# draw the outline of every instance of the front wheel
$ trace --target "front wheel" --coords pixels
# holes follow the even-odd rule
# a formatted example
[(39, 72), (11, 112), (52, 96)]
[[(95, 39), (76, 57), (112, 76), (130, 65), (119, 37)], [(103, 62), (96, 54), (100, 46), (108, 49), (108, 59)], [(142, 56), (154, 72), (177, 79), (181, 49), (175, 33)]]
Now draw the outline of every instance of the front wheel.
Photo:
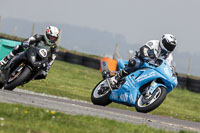
[(93, 90), (91, 96), (91, 100), (93, 104), (98, 105), (105, 106), (111, 103), (112, 102), (109, 98), (111, 91), (107, 84), (106, 80), (103, 80), (99, 82)]
[(137, 111), (140, 112), (146, 113), (151, 111), (158, 107), (164, 100), (167, 94), (167, 92), (166, 88), (162, 87), (157, 87), (151, 95), (151, 96), (147, 98), (142, 95), (136, 100), (136, 106), (135, 106)]
[(4, 87), (5, 90), (11, 90), (16, 89), (14, 88), (20, 85), (24, 84), (25, 81), (28, 80), (29, 76), (31, 75), (31, 71), (29, 67), (22, 67), (22, 69), (18, 71), (12, 75), (12, 74), (10, 75), (7, 83)]

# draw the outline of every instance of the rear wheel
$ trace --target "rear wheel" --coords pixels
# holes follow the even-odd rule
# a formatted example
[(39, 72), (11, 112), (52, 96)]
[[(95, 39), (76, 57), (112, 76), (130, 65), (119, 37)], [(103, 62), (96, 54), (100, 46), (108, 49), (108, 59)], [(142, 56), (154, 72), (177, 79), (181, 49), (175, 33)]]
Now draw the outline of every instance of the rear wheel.
[(6, 85), (5, 84), (4, 89), (8, 90), (12, 90), (16, 88), (18, 86), (24, 84), (25, 81), (28, 80), (29, 76), (30, 78), (31, 72), (31, 71), (29, 67), (22, 67), (21, 70), (19, 70), (16, 72), (15, 73), (16, 69), (9, 75), (8, 81)]
[(140, 112), (146, 113), (151, 111), (158, 107), (164, 100), (167, 94), (167, 92), (166, 88), (162, 87), (157, 87), (151, 95), (150, 97), (144, 97), (142, 94), (136, 101), (136, 106), (135, 106), (137, 111)]
[(112, 102), (109, 98), (111, 91), (107, 84), (106, 80), (103, 80), (99, 82), (93, 90), (91, 96), (91, 100), (93, 104), (98, 105), (105, 106), (111, 103)]

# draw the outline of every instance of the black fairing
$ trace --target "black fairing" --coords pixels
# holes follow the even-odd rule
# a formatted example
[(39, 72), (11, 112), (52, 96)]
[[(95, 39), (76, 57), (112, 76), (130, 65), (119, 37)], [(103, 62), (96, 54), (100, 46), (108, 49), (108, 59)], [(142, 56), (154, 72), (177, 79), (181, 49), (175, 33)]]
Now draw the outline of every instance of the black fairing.
[(27, 63), (28, 64), (32, 67), (36, 66), (34, 65), (36, 62), (40, 62), (43, 63), (47, 61), (46, 57), (42, 57), (39, 51), (40, 49), (34, 47), (30, 47), (25, 53), (26, 53)]
[(30, 63), (31, 66), (34, 66), (35, 61), (36, 63), (37, 55), (37, 49), (32, 47), (30, 48), (26, 51), (26, 55), (28, 63)]

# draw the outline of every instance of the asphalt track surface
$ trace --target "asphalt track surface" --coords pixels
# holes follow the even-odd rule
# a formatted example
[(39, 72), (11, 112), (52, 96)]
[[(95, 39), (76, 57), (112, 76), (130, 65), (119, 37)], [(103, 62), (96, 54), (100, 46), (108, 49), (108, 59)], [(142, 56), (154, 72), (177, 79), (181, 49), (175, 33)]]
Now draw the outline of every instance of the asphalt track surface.
[(126, 122), (135, 124), (144, 125), (144, 124), (154, 128), (159, 128), (161, 129), (177, 131), (182, 130), (186, 130), (195, 131), (200, 133), (200, 123), (198, 122), (193, 122), (187, 121), (171, 118), (166, 117), (147, 114), (130, 111), (107, 107), (93, 105), (93, 104), (88, 102), (76, 100), (72, 100), (67, 98), (49, 95), (28, 91), (17, 89), (13, 91), (0, 90), (0, 102), (13, 103), (40, 107), (45, 108), (69, 114), (77, 115), (84, 115), (97, 116), (102, 118), (106, 118), (122, 122)]

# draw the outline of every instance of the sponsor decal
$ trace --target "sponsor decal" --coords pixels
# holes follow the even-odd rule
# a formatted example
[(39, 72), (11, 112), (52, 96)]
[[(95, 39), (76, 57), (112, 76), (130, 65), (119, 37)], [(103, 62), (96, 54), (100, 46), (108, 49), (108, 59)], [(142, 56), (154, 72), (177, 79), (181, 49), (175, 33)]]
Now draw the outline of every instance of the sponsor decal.
[(125, 93), (122, 94), (118, 97), (117, 93), (113, 91), (111, 94), (112, 95), (112, 99), (119, 99), (124, 102), (128, 102), (129, 99), (132, 104), (134, 102), (133, 95), (132, 94), (128, 95), (129, 94)]
[(117, 99), (118, 97), (118, 96), (116, 92), (112, 91), (112, 99)]
[(133, 97), (131, 93), (129, 96), (129, 99), (132, 104), (133, 102)]
[(124, 102), (128, 101), (128, 95), (125, 93), (120, 95), (120, 99)]
[(134, 88), (133, 82), (131, 81), (131, 77), (130, 79), (128, 76), (127, 81), (129, 85), (127, 86)]
[(128, 82), (127, 80), (125, 83), (128, 87), (131, 87), (129, 83)]
[(135, 81), (140, 82), (144, 80), (147, 79), (156, 75), (155, 72), (151, 72), (151, 73), (146, 74), (139, 77), (139, 78)]
[(131, 83), (135, 84), (135, 81), (131, 78), (130, 77)]
[(167, 75), (171, 75), (170, 74), (169, 70), (167, 66), (164, 67), (164, 71)]
[(119, 98), (120, 98), (121, 101), (126, 102), (130, 102), (128, 101), (129, 99), (132, 104), (134, 100), (133, 98), (133, 95), (131, 94), (129, 95), (126, 93), (122, 94), (121, 94)]

